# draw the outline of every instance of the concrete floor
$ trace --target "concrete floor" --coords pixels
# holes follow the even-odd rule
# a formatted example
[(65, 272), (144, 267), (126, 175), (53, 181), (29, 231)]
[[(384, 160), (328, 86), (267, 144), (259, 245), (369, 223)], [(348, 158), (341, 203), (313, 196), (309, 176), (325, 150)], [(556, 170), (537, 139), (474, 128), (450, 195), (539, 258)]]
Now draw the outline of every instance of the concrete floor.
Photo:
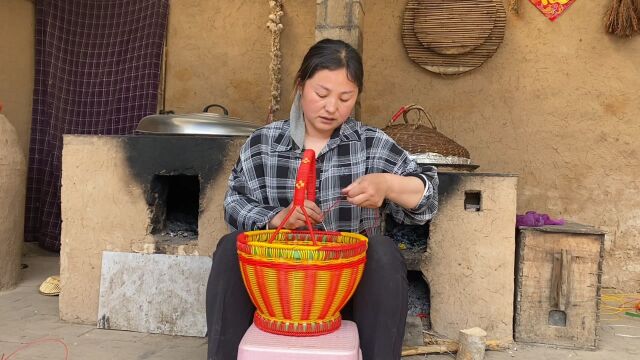
[[(26, 344), (41, 339), (60, 339), (68, 348), (69, 354), (67, 359), (87, 360), (116, 359), (155, 359), (159, 360), (198, 359), (206, 359), (206, 341), (202, 338), (168, 336), (109, 330), (100, 330), (93, 326), (70, 324), (58, 320), (58, 298), (42, 296), (37, 290), (42, 281), (48, 276), (56, 274), (59, 268), (59, 257), (46, 255), (26, 256), (23, 261), (30, 266), (23, 271), (23, 280), (17, 288), (0, 294), (0, 359), (11, 360), (37, 359), (42, 360), (65, 360), (65, 346), (56, 342), (49, 342), (33, 345), (11, 355)], [(514, 349), (503, 352), (487, 352), (485, 359), (492, 360), (516, 359), (525, 360), (555, 360), (566, 359), (593, 360), (597, 359), (610, 360), (623, 360), (640, 359), (640, 338), (623, 337), (619, 334), (640, 336), (640, 319), (621, 320), (603, 322), (601, 330), (600, 350), (594, 352), (559, 349), (541, 346), (516, 345)], [(419, 359), (440, 360), (455, 358), (452, 355), (407, 356), (411, 360)], [(611, 325), (625, 325), (624, 327)]]

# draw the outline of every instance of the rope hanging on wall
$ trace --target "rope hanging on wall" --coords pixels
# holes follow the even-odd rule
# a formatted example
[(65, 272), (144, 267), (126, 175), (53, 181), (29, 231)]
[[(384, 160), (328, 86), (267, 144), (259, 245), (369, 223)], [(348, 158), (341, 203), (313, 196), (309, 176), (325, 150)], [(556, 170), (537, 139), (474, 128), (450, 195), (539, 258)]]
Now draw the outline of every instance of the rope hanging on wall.
[(280, 85), (281, 77), (281, 68), (282, 54), (280, 48), (280, 35), (283, 30), (283, 25), (281, 22), (281, 18), (284, 14), (283, 9), (283, 0), (270, 0), (269, 3), (271, 10), (266, 27), (271, 31), (271, 63), (269, 69), (270, 73), (271, 87), (270, 95), (271, 99), (267, 121), (269, 123), (273, 121), (273, 114), (280, 109), (280, 104), (279, 106), (281, 89)]

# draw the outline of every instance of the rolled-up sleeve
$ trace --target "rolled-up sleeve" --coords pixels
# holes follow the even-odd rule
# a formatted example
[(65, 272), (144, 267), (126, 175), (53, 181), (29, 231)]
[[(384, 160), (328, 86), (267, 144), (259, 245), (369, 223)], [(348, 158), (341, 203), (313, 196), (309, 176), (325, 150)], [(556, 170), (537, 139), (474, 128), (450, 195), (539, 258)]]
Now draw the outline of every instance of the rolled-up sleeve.
[(422, 166), (417, 164), (414, 160), (410, 158), (408, 153), (383, 132), (379, 131), (376, 135), (369, 152), (372, 154), (372, 166), (373, 172), (385, 172), (403, 176), (419, 176), (425, 180), (425, 188), (421, 199), (417, 206), (411, 209), (404, 208), (390, 201), (386, 201), (386, 205), (384, 211), (390, 214), (397, 222), (406, 224), (419, 225), (424, 224), (432, 218), (436, 213), (438, 209), (438, 180), (436, 167), (430, 166)]

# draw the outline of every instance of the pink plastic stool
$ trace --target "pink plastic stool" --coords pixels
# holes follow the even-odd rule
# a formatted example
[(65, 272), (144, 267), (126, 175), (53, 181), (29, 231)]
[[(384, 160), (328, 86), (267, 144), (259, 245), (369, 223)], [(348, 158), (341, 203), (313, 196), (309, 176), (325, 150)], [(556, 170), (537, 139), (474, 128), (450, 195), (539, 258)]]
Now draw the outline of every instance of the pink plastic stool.
[(363, 360), (359, 346), (359, 337), (357, 328), (355, 323), (343, 320), (341, 328), (330, 334), (312, 337), (292, 337), (272, 334), (262, 331), (252, 324), (241, 341), (238, 353), (238, 360)]

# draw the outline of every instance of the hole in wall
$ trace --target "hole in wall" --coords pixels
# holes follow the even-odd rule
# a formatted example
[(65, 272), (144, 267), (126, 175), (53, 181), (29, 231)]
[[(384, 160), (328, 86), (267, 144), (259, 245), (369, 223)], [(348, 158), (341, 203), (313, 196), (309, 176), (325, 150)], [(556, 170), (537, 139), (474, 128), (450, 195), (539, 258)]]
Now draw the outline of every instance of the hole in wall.
[(548, 324), (552, 326), (555, 326), (566, 327), (566, 312), (561, 310), (551, 310), (549, 313), (548, 320)]
[(477, 212), (482, 210), (482, 196), (481, 191), (472, 190), (474, 191), (465, 191), (464, 206), (465, 211), (473, 211)]

